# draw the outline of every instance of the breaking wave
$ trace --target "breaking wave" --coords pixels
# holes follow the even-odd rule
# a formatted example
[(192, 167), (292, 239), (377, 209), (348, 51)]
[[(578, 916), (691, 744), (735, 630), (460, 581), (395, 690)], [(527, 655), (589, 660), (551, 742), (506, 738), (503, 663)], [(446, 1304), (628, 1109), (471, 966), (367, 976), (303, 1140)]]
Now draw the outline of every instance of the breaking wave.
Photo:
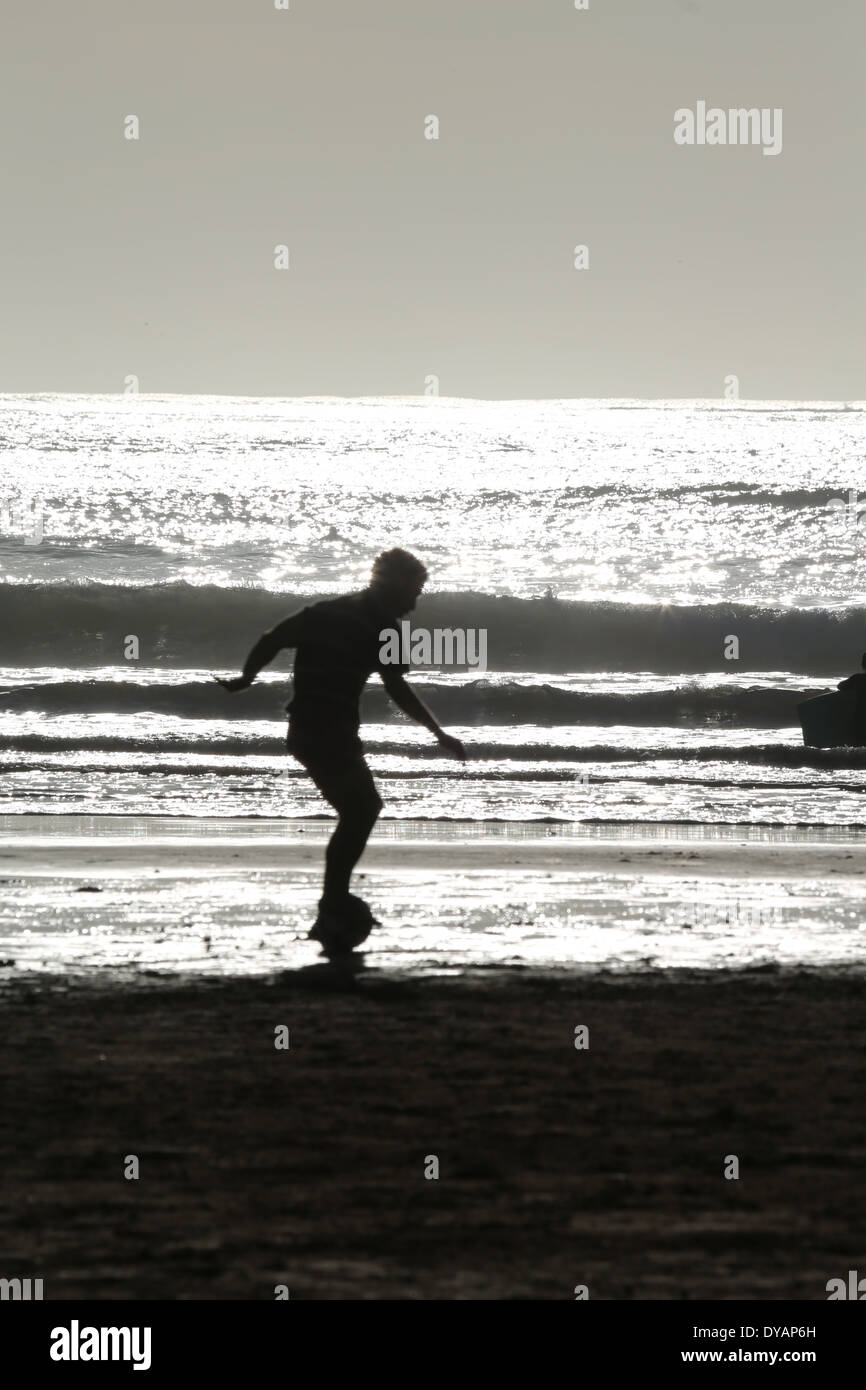
[[(414, 626), (487, 629), (487, 667), (494, 671), (528, 671), (553, 674), (608, 671), (683, 674), (713, 671), (786, 671), (804, 675), (829, 676), (852, 670), (866, 641), (866, 608), (771, 608), (726, 604), (681, 606), (506, 597), (470, 592), (425, 594), (412, 620)], [(0, 661), (3, 665), (74, 664), (85, 668), (120, 663), (128, 635), (137, 636), (142, 664), (237, 670), (256, 637), (291, 611), (323, 597), (258, 589), (196, 586), (181, 582), (140, 588), (111, 585), (0, 585), (3, 616)], [(739, 660), (725, 660), (724, 650), (731, 635), (739, 640)]]

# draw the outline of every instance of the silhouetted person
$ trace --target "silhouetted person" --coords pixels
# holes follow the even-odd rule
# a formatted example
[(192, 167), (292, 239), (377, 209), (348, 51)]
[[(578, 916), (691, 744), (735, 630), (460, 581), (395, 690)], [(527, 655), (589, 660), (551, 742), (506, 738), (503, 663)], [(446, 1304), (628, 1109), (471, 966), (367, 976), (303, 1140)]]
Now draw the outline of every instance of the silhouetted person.
[(858, 746), (866, 745), (866, 652), (861, 659), (861, 671), (850, 676), (839, 682), (837, 687), (839, 691), (854, 696), (855, 702), (854, 713), (856, 742)]
[(381, 662), (382, 629), (398, 629), (398, 620), (412, 611), (428, 575), (424, 565), (403, 549), (391, 549), (375, 559), (369, 587), (359, 592), (320, 602), (299, 610), (262, 636), (251, 651), (239, 678), (218, 681), (230, 692), (246, 688), (282, 648), (295, 648), (294, 697), (289, 706), (288, 751), (304, 766), (318, 789), (338, 813), (338, 823), (326, 850), (324, 884), (317, 922), (310, 934), (325, 946), (356, 945), (368, 934), (372, 920), (369, 909), (349, 892), (351, 875), (383, 806), (365, 758), (359, 735), (359, 698), (369, 676), (377, 670), (391, 698), (402, 711), (429, 729), (443, 748), (463, 760), (466, 752), (459, 740), (445, 733), (405, 680), (406, 667)]

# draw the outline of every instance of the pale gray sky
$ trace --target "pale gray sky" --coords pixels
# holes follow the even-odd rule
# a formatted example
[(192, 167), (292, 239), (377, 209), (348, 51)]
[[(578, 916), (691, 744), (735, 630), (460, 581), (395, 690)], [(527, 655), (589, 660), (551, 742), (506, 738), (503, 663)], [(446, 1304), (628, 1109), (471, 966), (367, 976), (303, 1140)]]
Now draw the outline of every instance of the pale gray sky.
[[(861, 0), (591, 0), (587, 13), (564, 0), (295, 0), (287, 13), (253, 0), (2, 0), (0, 95), (3, 158), (1, 391), (117, 391), (135, 373), (142, 391), (256, 394), (422, 394), (427, 375), (438, 375), (441, 394), (483, 397), (722, 396), (725, 376), (736, 373), (744, 398), (863, 398), (866, 333), (863, 256), (866, 197), (863, 97), (866, 9)], [(775, 158), (752, 146), (676, 146), (673, 112), (697, 104), (783, 109), (783, 149)], [(274, 246), (289, 245), (290, 270), (273, 269)], [(589, 269), (573, 269), (573, 247), (589, 246)], [(140, 119), (140, 140), (124, 139), (124, 116)], [(425, 116), (439, 117), (439, 141), (424, 139)]]

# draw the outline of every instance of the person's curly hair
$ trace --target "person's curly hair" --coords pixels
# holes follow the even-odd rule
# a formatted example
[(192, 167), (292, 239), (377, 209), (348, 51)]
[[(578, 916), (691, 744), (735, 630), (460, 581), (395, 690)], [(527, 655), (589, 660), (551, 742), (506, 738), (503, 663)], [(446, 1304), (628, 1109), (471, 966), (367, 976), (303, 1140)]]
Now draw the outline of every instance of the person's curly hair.
[(397, 581), (416, 581), (421, 585), (427, 580), (428, 572), (422, 562), (409, 552), (400, 548), (394, 548), (382, 553), (375, 559), (372, 570), (372, 582), (385, 583)]

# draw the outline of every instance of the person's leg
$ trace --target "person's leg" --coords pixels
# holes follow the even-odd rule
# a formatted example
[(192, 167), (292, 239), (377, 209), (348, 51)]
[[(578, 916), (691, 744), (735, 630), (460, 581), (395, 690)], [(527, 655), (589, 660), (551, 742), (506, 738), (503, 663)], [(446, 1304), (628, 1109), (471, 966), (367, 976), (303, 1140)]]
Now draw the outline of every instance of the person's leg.
[(326, 852), (323, 897), (327, 899), (344, 899), (349, 893), (351, 875), (364, 850), (382, 808), (382, 802), (367, 764), (361, 756), (348, 773), (335, 776), (326, 775), (322, 783), (313, 775), (324, 796), (338, 813), (338, 824), (329, 842)]
[(383, 805), (371, 773), (362, 753), (354, 753), (346, 759), (335, 758), (332, 750), (293, 746), (289, 749), (305, 768), (319, 790), (338, 814), (338, 823), (326, 849), (323, 894), (324, 899), (344, 900), (349, 894), (351, 875), (362, 854)]

